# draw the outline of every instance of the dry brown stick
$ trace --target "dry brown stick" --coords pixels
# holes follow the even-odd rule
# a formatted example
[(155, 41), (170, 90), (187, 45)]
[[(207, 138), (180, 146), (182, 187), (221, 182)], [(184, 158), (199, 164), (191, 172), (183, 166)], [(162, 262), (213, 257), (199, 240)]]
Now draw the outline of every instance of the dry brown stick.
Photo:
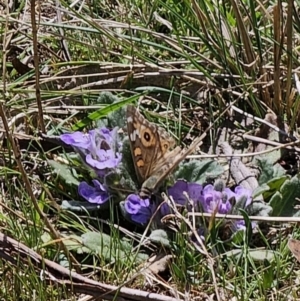
[(2, 46), (3, 44), (2, 51), (2, 78), (1, 82), (2, 86), (1, 93), (3, 96), (3, 100), (7, 97), (5, 97), (7, 90), (7, 85), (8, 81), (6, 80), (7, 72), (6, 66), (7, 54), (7, 49), (10, 42), (11, 38), (13, 34), (12, 33), (8, 33), (9, 31), (9, 25), (8, 21), (9, 17), (9, 6), (7, 3), (5, 10), (6, 18), (5, 16), (5, 21), (4, 32), (2, 35)]
[(293, 33), (294, 26), (293, 25), (293, 2), (294, 1), (290, 0), (286, 2), (288, 3), (287, 11), (286, 27), (285, 32), (286, 38), (287, 60), (287, 72), (286, 76), (285, 97), (285, 102), (287, 106), (286, 108), (287, 120), (291, 120), (293, 116), (291, 114), (293, 111), (298, 112), (293, 110), (294, 103), (295, 99), (294, 94), (292, 91), (292, 83), (293, 85), (292, 79), (293, 57), (294, 36)]
[(39, 123), (40, 129), (44, 134), (45, 132), (45, 128), (43, 114), (43, 113), (40, 90), (39, 75), (39, 58), (38, 51), (37, 26), (35, 17), (36, 8), (36, 4), (35, 0), (31, 0), (31, 22), (32, 26), (33, 44), (34, 57), (35, 77), (35, 83), (37, 107), (38, 107)]
[(282, 28), (283, 20), (282, 3), (279, 1), (274, 5), (273, 10), (274, 20), (273, 18), (274, 46), (273, 50), (274, 66), (274, 94), (273, 107), (272, 107), (279, 119), (282, 115), (283, 111), (282, 93), (281, 79), (280, 81), (281, 71), (281, 58), (283, 47), (283, 35)]
[[(120, 300), (155, 301), (183, 301), (180, 299), (171, 297), (134, 289), (124, 287), (120, 288), (115, 286), (105, 284), (89, 279), (58, 264), (42, 257), (37, 253), (20, 242), (17, 241), (0, 232), (0, 257), (8, 261), (17, 266), (20, 260), (24, 263), (28, 262), (36, 267), (36, 269), (41, 272), (42, 278), (46, 279), (53, 283), (57, 283), (59, 285), (67, 287), (76, 293), (82, 293), (108, 300)], [(16, 258), (12, 255), (15, 254)]]

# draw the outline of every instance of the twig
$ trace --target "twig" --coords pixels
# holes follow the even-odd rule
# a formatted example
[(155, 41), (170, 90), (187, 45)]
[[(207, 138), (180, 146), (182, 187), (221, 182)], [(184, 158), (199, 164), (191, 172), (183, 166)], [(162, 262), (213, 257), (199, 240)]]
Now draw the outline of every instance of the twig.
[[(257, 156), (272, 152), (273, 151), (283, 148), (291, 149), (295, 151), (300, 152), (300, 148), (295, 147), (295, 145), (299, 144), (299, 140), (283, 144), (273, 141), (245, 134), (244, 133), (243, 138), (262, 143), (273, 145), (277, 145), (276, 147), (264, 150), (265, 151), (255, 152), (251, 152), (243, 154), (234, 154), (231, 156), (237, 157), (250, 157)], [(211, 158), (224, 158), (231, 157), (228, 155), (221, 154), (213, 155), (206, 154), (204, 155), (193, 155), (187, 156), (188, 159), (192, 159)]]
[(37, 32), (37, 28), (35, 16), (36, 7), (35, 9), (36, 4), (35, 0), (31, 0), (31, 20), (32, 28), (33, 42), (35, 73), (35, 80), (36, 98), (38, 110), (39, 118), (39, 123), (41, 131), (45, 133), (45, 127), (44, 122), (42, 105), (41, 98), (39, 82), (39, 60), (38, 49)]
[(287, 10), (286, 29), (286, 35), (287, 63), (286, 83), (285, 88), (285, 102), (287, 106), (286, 108), (287, 120), (289, 120), (292, 118), (291, 113), (293, 112), (294, 99), (292, 91), (292, 78), (293, 56), (293, 43), (294, 39), (293, 30), (294, 26), (293, 25), (293, 1), (289, 0), (288, 2), (287, 0), (288, 6)]
[(6, 90), (7, 88), (7, 82), (6, 78), (7, 72), (6, 66), (7, 52), (7, 46), (9, 45), (12, 35), (12, 33), (8, 34), (9, 30), (9, 21), (8, 23), (9, 15), (9, 7), (8, 2), (5, 7), (6, 7), (5, 10), (6, 15), (5, 19), (4, 32), (2, 35), (2, 46), (3, 44), (2, 51), (2, 89), (3, 99), (5, 99)]
[[(24, 262), (29, 262), (36, 267), (37, 270), (41, 272), (41, 277), (43, 280), (47, 280), (52, 283), (54, 282), (61, 286), (66, 287), (75, 293), (82, 293), (97, 297), (102, 300), (131, 301), (183, 301), (180, 299), (139, 290), (122, 287), (123, 288), (105, 284), (89, 279), (58, 264), (42, 257), (37, 253), (23, 244), (7, 236), (0, 232), (0, 257), (10, 262), (16, 266), (21, 259)], [(17, 260), (12, 256), (16, 253)]]
[[(262, 216), (248, 216), (249, 220), (254, 221), (276, 222), (291, 223), (299, 223), (300, 221), (300, 217), (282, 217)], [(241, 215), (234, 215), (218, 214), (214, 215), (213, 213), (188, 213), (188, 216), (203, 217), (209, 217), (214, 216), (214, 218), (219, 219), (242, 220), (245, 218)], [(175, 215), (168, 215), (163, 218), (164, 219), (162, 220), (167, 219)]]
[(230, 107), (235, 111), (243, 115), (252, 119), (268, 126), (274, 130), (285, 136), (290, 138), (294, 140), (296, 140), (296, 138), (290, 135), (284, 131), (282, 130), (277, 126), (271, 123), (266, 120), (262, 119), (244, 111), (237, 107), (233, 105)]
[[(66, 40), (65, 37), (64, 31), (62, 27), (63, 26), (59, 26), (58, 29), (61, 35), (61, 42), (62, 48), (63, 50), (67, 61), (71, 61), (71, 57), (70, 53), (68, 49), (68, 45)], [(56, 0), (56, 5), (57, 21), (59, 25), (63, 25), (62, 24), (62, 19), (60, 7), (60, 1)]]

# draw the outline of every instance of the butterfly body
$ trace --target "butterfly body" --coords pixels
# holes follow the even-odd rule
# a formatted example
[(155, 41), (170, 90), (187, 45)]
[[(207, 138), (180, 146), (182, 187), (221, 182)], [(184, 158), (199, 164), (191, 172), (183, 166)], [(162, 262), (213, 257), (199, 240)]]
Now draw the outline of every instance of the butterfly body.
[(166, 130), (145, 119), (133, 105), (127, 105), (127, 127), (130, 143), (131, 151), (134, 163), (136, 173), (141, 189), (139, 194), (141, 198), (149, 198), (151, 194), (156, 192), (165, 179), (179, 164), (182, 160), (194, 150), (196, 145), (191, 146), (188, 150), (183, 150), (178, 146), (173, 149), (175, 141)]

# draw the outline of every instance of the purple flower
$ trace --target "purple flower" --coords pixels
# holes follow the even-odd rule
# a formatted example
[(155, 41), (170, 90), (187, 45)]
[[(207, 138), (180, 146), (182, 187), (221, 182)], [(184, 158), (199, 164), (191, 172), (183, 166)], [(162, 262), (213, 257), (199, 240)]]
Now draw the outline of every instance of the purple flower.
[(235, 221), (233, 226), (234, 230), (238, 231), (239, 230), (246, 230), (245, 221), (243, 220), (238, 220), (240, 221)]
[(91, 186), (85, 182), (81, 182), (78, 187), (78, 192), (80, 196), (81, 196), (89, 202), (92, 203), (98, 204), (102, 204), (109, 200), (109, 196), (104, 186), (97, 180), (93, 180), (93, 186)]
[(218, 213), (228, 213), (229, 210), (230, 212), (231, 207), (229, 202), (227, 202), (227, 199), (223, 204), (223, 196), (222, 192), (218, 191), (215, 190), (213, 185), (209, 184), (210, 185), (205, 186), (202, 191), (203, 201), (202, 205), (203, 205), (204, 212), (212, 213), (216, 211), (216, 209)]
[(222, 214), (226, 214), (230, 213), (230, 212), (232, 208), (232, 206), (230, 202), (228, 201), (222, 201), (219, 203), (218, 212), (218, 213)]
[(202, 200), (201, 192), (203, 187), (199, 184), (195, 183), (189, 183), (183, 180), (178, 180), (172, 187), (168, 188), (168, 194), (174, 199), (175, 203), (179, 204), (180, 205), (187, 205), (187, 200), (186, 196), (182, 193), (186, 192), (191, 200), (195, 202)]
[(222, 192), (223, 194), (223, 198), (226, 198), (226, 200), (230, 200), (234, 198), (236, 198), (236, 194), (229, 188), (224, 188)]
[[(168, 189), (168, 194), (173, 197), (174, 200), (177, 204), (188, 207), (187, 201), (188, 201), (184, 193), (185, 191), (189, 197), (194, 203), (194, 205), (198, 205), (198, 207), (202, 208), (203, 212), (210, 213), (217, 211), (217, 213), (226, 214), (230, 213), (232, 211), (234, 203), (233, 200), (237, 201), (236, 202), (244, 200), (245, 202), (242, 207), (245, 208), (250, 204), (252, 200), (251, 196), (252, 192), (251, 191), (240, 186), (235, 187), (235, 192), (228, 188), (223, 188), (219, 191), (212, 185), (206, 185), (204, 188), (200, 185), (196, 183), (189, 183), (183, 180), (178, 180), (173, 186)], [(162, 215), (165, 215), (171, 213), (169, 208), (168, 210), (168, 204), (164, 204), (161, 209)]]
[(121, 161), (122, 156), (118, 151), (122, 145), (118, 141), (118, 137), (117, 128), (112, 129), (111, 131), (105, 127), (97, 129), (91, 130), (86, 134), (80, 132), (76, 132), (68, 134), (64, 134), (60, 136), (61, 140), (65, 143), (72, 146), (76, 152), (78, 152), (85, 163), (96, 171), (97, 175), (104, 176), (109, 170), (117, 167)]
[(60, 135), (60, 138), (65, 144), (84, 149), (88, 149), (88, 148), (90, 144), (90, 139), (89, 134), (82, 133), (82, 132), (77, 131), (73, 133), (69, 133)]
[[(115, 128), (111, 131), (108, 129), (104, 127), (102, 128), (100, 128), (99, 131), (101, 134), (101, 135), (110, 146), (113, 145), (115, 136), (117, 135), (117, 128)], [(93, 131), (89, 131), (92, 132), (96, 130), (91, 130)]]
[[(231, 211), (232, 206), (229, 200), (233, 197), (235, 197), (235, 195), (229, 188), (225, 188), (222, 192), (215, 190), (214, 185), (208, 185), (203, 188), (200, 184), (194, 183), (189, 183), (183, 180), (179, 180), (171, 187), (168, 190), (169, 195), (173, 197), (174, 201), (178, 204), (185, 206), (187, 205), (187, 200), (183, 193), (185, 191), (193, 202), (197, 209), (201, 208), (204, 212), (211, 213), (217, 210), (218, 213), (223, 213), (225, 214)], [(162, 213), (171, 213), (165, 207), (162, 207)]]
[[(197, 207), (201, 206), (202, 197), (201, 193), (202, 189), (202, 185), (195, 183), (189, 183), (183, 180), (178, 180), (172, 187), (168, 188), (168, 193), (173, 199), (175, 203), (181, 206), (185, 206), (189, 211), (191, 207), (191, 206), (196, 205)], [(161, 212), (161, 216), (164, 216), (172, 213), (172, 211), (170, 207), (167, 203), (163, 203), (161, 207), (160, 212)], [(186, 195), (183, 193), (186, 193), (191, 201), (193, 202), (193, 204), (189, 204)]]
[[(243, 220), (238, 220), (240, 221), (235, 221), (233, 225), (233, 230), (236, 231), (242, 230), (245, 231), (246, 229), (245, 221)], [(258, 222), (251, 222), (251, 225), (252, 229), (256, 227), (257, 223)]]
[(141, 199), (138, 195), (132, 194), (130, 194), (125, 201), (124, 206), (125, 210), (128, 215), (130, 215), (132, 221), (133, 221), (140, 224), (144, 224), (148, 223), (154, 212), (154, 206), (150, 204), (150, 203), (149, 199)]
[(245, 208), (251, 204), (252, 202), (252, 191), (241, 186), (237, 186), (235, 189), (235, 197), (237, 203), (239, 201), (243, 198), (247, 199), (246, 200), (244, 207)]
[(160, 209), (161, 217), (163, 217), (172, 213), (173, 213), (169, 205), (165, 202), (161, 205)]
[(86, 157), (86, 163), (97, 170), (109, 169), (117, 167), (121, 160), (121, 154), (117, 153), (116, 155), (111, 149), (107, 150), (100, 149), (100, 150), (95, 149), (95, 150), (94, 154), (88, 154)]

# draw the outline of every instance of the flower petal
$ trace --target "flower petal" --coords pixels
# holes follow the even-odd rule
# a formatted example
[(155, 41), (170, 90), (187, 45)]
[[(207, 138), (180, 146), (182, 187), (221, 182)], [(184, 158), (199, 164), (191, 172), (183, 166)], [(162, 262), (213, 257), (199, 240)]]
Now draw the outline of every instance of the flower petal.
[(165, 203), (162, 204), (160, 210), (161, 216), (163, 217), (172, 213), (172, 211), (169, 205), (165, 202)]
[(203, 189), (202, 185), (201, 185), (197, 183), (188, 183), (188, 194), (190, 198), (191, 199), (195, 202), (200, 200), (201, 196), (201, 193)]
[(130, 194), (126, 199), (124, 205), (124, 207), (126, 211), (130, 216), (131, 220), (135, 222), (140, 224), (144, 224), (147, 223), (150, 219), (155, 209), (153, 205), (150, 205), (150, 203), (149, 199), (141, 199), (138, 195), (132, 194)]
[(152, 216), (152, 211), (150, 207), (141, 207), (139, 211), (135, 214), (131, 216), (131, 218), (134, 222), (142, 224), (147, 224)]
[(60, 135), (60, 138), (65, 144), (80, 148), (85, 149), (89, 148), (90, 143), (90, 139), (89, 135), (78, 131), (77, 132), (64, 134)]
[(77, 131), (77, 132), (66, 134), (61, 135), (60, 138), (63, 142), (69, 145), (73, 146), (74, 149), (89, 166), (94, 169), (97, 175), (101, 177), (105, 175), (109, 170), (106, 169), (113, 169), (117, 167), (120, 163), (122, 159), (121, 153), (117, 152), (121, 147), (121, 143), (119, 143), (118, 136), (118, 132), (116, 127), (111, 131), (105, 127), (91, 130), (86, 134)]
[(103, 185), (96, 179), (92, 180), (93, 183), (95, 188), (99, 191), (105, 191), (105, 189)]
[(178, 180), (172, 187), (168, 188), (168, 194), (174, 199), (175, 203), (177, 203), (181, 205), (185, 205), (187, 201), (186, 197), (183, 195), (183, 191), (184, 192), (188, 193), (188, 184), (186, 181), (182, 180)]
[(227, 202), (220, 202), (219, 204), (218, 213), (225, 214), (229, 213), (230, 212), (232, 207), (229, 201), (225, 201)]
[(236, 198), (236, 194), (229, 188), (225, 188), (223, 191), (223, 192), (226, 196), (226, 200), (230, 200), (231, 199)]
[(124, 207), (127, 212), (128, 213), (132, 215), (137, 214), (141, 207), (141, 199), (138, 195), (132, 194), (130, 194), (125, 201), (124, 206)]
[(202, 194), (203, 196), (203, 206), (204, 212), (206, 212), (211, 213), (215, 211), (218, 206), (218, 211), (219, 209), (219, 207), (222, 202), (222, 193), (219, 191), (217, 191), (215, 190), (213, 185), (209, 184), (203, 188)]
[(252, 191), (241, 186), (237, 186), (235, 189), (236, 199), (237, 203), (242, 197), (246, 197), (247, 199), (245, 206), (246, 207), (251, 204), (252, 200)]
[[(100, 189), (98, 189), (95, 187), (91, 186), (87, 183), (85, 182), (81, 182), (78, 187), (78, 192), (80, 196), (81, 196), (89, 202), (91, 203), (102, 204), (108, 201), (109, 197), (108, 193), (104, 190)], [(94, 181), (98, 182), (97, 180)]]

